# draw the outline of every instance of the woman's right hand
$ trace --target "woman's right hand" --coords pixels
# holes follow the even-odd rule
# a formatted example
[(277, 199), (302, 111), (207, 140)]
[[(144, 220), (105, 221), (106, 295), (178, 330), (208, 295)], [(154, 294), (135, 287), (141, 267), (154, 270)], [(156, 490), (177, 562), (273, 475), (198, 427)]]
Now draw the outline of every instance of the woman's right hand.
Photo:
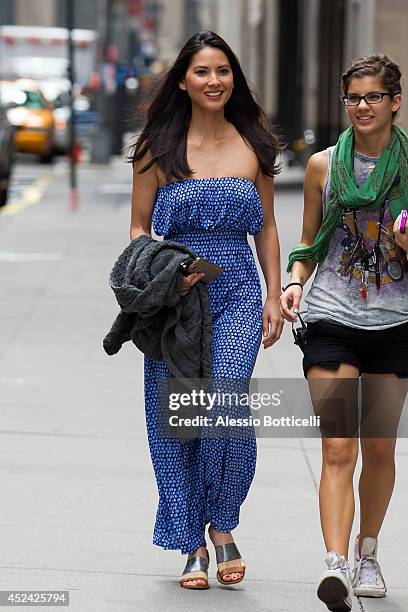
[(302, 287), (295, 285), (288, 288), (280, 295), (279, 302), (281, 313), (285, 320), (289, 321), (291, 323), (297, 322), (297, 314), (299, 313), (300, 307), (303, 291)]
[(205, 276), (204, 272), (199, 273), (193, 272), (183, 277), (182, 282), (180, 288), (180, 292), (182, 296), (187, 295), (193, 286)]

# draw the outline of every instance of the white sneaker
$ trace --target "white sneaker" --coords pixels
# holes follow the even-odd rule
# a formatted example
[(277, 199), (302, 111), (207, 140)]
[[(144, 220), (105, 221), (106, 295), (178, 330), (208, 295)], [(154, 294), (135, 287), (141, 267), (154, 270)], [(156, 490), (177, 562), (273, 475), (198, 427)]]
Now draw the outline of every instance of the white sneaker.
[(377, 538), (371, 537), (364, 537), (361, 548), (361, 556), (359, 549), (359, 538), (357, 537), (355, 541), (354, 560), (355, 561), (352, 580), (354, 595), (362, 597), (373, 597), (380, 598), (385, 597), (387, 590), (383, 576), (379, 565), (377, 561), (377, 551), (378, 543)]
[(350, 572), (348, 563), (344, 556), (340, 555), (335, 551), (332, 551), (327, 554), (326, 563), (329, 569), (323, 573), (320, 579), (317, 594), (320, 600), (324, 602), (329, 610), (333, 612), (349, 612), (352, 608), (352, 592)]

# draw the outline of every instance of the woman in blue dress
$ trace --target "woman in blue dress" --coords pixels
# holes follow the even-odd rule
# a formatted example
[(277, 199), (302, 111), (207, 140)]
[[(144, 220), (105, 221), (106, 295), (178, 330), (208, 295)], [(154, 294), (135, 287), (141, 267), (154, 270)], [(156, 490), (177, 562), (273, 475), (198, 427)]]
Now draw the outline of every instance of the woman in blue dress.
[[(184, 46), (174, 64), (166, 74), (149, 107), (147, 123), (134, 148), (131, 235), (132, 240), (144, 234), (150, 236), (152, 227), (157, 235), (186, 245), (202, 257), (223, 267), (225, 272), (207, 285), (213, 325), (213, 378), (246, 379), (251, 377), (261, 341), (266, 349), (280, 338), (283, 324), (278, 303), (280, 292), (280, 261), (278, 236), (274, 216), (274, 176), (277, 171), (276, 158), (280, 143), (269, 127), (267, 118), (254, 99), (235, 55), (225, 41), (212, 32), (201, 32), (194, 35)], [(145, 397), (148, 438), (160, 498), (152, 542), (166, 549), (178, 550), (189, 556), (180, 583), (181, 587), (193, 589), (208, 588), (208, 554), (205, 541), (206, 525), (217, 556), (217, 578), (223, 584), (235, 584), (243, 579), (246, 568), (230, 533), (239, 523), (240, 507), (246, 497), (254, 474), (256, 461), (256, 442), (254, 437), (204, 438), (186, 443), (176, 439), (159, 437), (156, 430), (158, 403), (158, 381), (169, 375), (165, 363), (145, 358)], [(247, 241), (247, 233), (254, 235), (258, 258), (265, 278), (267, 293), (263, 308), (260, 282), (251, 249)], [(193, 285), (201, 280), (203, 274), (191, 273), (183, 279), (181, 294), (186, 295)]]

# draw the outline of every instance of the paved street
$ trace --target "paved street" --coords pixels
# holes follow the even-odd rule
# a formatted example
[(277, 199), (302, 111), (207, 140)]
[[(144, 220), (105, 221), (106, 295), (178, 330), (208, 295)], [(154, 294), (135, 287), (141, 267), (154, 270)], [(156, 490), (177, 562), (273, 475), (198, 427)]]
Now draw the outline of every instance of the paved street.
[[(64, 161), (47, 168), (25, 160), (17, 165), (10, 205), (0, 213), (0, 370), (1, 426), (0, 467), (2, 495), (0, 509), (0, 589), (70, 590), (70, 612), (200, 611), (235, 610), (250, 612), (317, 612), (326, 608), (315, 597), (317, 578), (324, 568), (324, 550), (319, 524), (317, 490), (321, 449), (318, 440), (270, 439), (259, 440), (259, 459), (255, 481), (243, 509), (236, 539), (248, 566), (246, 580), (235, 588), (221, 588), (215, 580), (215, 557), (210, 567), (211, 590), (193, 593), (178, 588), (176, 581), (186, 561), (174, 552), (163, 551), (151, 544), (157, 496), (146, 438), (143, 402), (142, 355), (128, 344), (113, 358), (102, 351), (102, 340), (118, 310), (107, 280), (113, 261), (129, 241), (130, 167), (117, 158), (110, 167), (83, 165), (78, 172), (81, 191), (80, 210), (68, 210), (67, 171)], [(353, 610), (371, 612), (407, 612), (408, 606), (405, 553), (408, 542), (408, 441), (399, 440), (397, 486), (382, 534), (379, 556), (390, 593), (384, 601), (354, 599)], [(301, 377), (301, 359), (288, 327), (278, 346), (259, 354), (255, 377)], [(302, 190), (283, 186), (276, 193), (276, 208), (284, 259), (297, 240), (301, 225)], [(288, 182), (299, 180), (288, 173)]]

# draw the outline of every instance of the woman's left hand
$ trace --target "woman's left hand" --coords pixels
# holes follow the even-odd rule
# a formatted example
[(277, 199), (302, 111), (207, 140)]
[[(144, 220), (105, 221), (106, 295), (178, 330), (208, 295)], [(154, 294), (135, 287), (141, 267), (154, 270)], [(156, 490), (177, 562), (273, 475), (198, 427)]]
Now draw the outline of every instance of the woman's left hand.
[(279, 303), (277, 298), (267, 298), (263, 308), (262, 319), (263, 337), (262, 344), (264, 345), (264, 349), (268, 348), (274, 344), (281, 336), (284, 321), (280, 311)]
[(400, 229), (401, 213), (394, 222), (393, 231), (397, 245), (401, 247), (404, 251), (408, 252), (408, 222), (406, 225), (405, 233), (401, 233)]

